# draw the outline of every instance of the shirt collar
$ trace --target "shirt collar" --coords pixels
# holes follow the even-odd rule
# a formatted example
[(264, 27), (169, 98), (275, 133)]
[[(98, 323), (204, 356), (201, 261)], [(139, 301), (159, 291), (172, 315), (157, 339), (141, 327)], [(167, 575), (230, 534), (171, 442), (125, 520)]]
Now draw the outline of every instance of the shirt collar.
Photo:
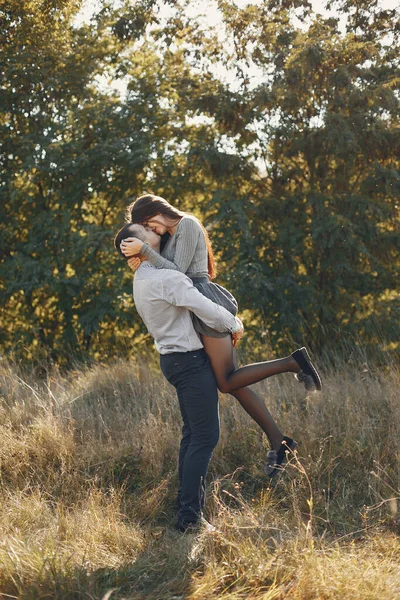
[(138, 268), (138, 270), (148, 268), (155, 269), (157, 268), (153, 265), (147, 260), (144, 261), (143, 260)]

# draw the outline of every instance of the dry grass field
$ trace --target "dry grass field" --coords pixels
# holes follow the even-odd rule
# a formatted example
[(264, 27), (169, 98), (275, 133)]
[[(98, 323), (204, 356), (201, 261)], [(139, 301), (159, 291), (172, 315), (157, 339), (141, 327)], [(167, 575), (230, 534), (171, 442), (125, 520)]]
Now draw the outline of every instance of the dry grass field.
[(272, 600), (397, 600), (400, 596), (400, 550), (398, 502), (400, 495), (400, 371), (390, 362), (378, 369), (359, 358), (336, 369), (322, 366), (324, 392), (305, 398), (303, 390), (290, 375), (281, 375), (257, 386), (285, 433), (297, 438), (300, 448), (283, 475), (271, 484), (262, 472), (268, 446), (255, 425), (231, 396), (221, 396), (222, 436), (210, 466), (206, 517), (217, 527), (217, 532), (181, 535), (174, 530), (174, 504), (177, 482), (176, 462), (180, 432), (180, 418), (174, 391), (164, 380), (153, 359), (81, 366), (64, 376), (55, 369), (37, 375), (33, 369), (0, 361), (0, 452), (1, 470), (0, 493), (0, 598), (46, 599), (207, 600), (214, 598)]

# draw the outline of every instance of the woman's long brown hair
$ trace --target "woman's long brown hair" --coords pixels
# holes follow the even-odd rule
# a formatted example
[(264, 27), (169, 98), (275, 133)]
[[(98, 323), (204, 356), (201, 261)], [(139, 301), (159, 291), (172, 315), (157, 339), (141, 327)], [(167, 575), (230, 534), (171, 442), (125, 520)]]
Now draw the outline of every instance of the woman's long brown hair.
[[(168, 203), (164, 198), (151, 194), (147, 194), (140, 197), (128, 206), (126, 212), (127, 221), (134, 223), (144, 224), (152, 218), (160, 214), (177, 223), (179, 222), (186, 213), (177, 209)], [(208, 233), (200, 221), (197, 220), (202, 228), (206, 243), (208, 255), (208, 273), (211, 279), (215, 278), (217, 271), (216, 264), (211, 244)]]

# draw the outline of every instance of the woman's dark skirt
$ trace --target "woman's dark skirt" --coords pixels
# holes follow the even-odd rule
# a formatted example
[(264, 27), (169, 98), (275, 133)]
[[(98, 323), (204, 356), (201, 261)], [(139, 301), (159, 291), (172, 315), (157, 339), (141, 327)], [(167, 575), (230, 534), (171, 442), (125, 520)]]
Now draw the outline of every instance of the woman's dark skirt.
[[(195, 287), (206, 297), (215, 303), (223, 307), (236, 317), (238, 310), (238, 303), (232, 294), (223, 287), (218, 284), (209, 281), (207, 277), (191, 278)], [(200, 334), (212, 337), (225, 337), (228, 333), (221, 333), (208, 326), (195, 315), (193, 313), (193, 322), (195, 330)]]

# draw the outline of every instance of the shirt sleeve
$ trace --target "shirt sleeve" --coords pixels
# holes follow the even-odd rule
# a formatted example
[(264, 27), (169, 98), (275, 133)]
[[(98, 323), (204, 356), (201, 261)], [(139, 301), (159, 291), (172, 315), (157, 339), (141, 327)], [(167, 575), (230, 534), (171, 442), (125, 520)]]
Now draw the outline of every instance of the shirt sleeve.
[(231, 313), (221, 306), (208, 299), (195, 288), (189, 278), (180, 273), (169, 273), (167, 278), (163, 278), (163, 299), (172, 304), (179, 307), (184, 307), (188, 309), (198, 316), (204, 323), (219, 332), (236, 333), (241, 329), (241, 324)]
[(204, 235), (200, 225), (193, 218), (183, 218), (175, 234), (176, 238), (176, 248), (173, 262), (169, 261), (153, 250), (148, 244), (144, 243), (140, 252), (140, 255), (144, 256), (151, 264), (157, 268), (171, 269), (186, 273), (192, 262), (195, 254), (198, 241), (200, 235)]

